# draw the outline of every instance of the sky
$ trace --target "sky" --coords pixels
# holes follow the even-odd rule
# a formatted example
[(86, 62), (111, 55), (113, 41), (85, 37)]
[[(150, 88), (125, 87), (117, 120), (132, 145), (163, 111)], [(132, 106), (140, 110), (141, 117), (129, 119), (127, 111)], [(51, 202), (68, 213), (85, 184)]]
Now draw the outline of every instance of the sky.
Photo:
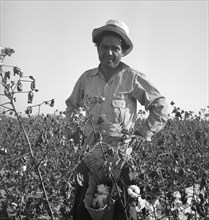
[[(12, 1), (0, 0), (0, 46), (13, 48), (16, 52), (10, 57), (5, 58), (4, 64), (17, 66), (23, 71), (24, 75), (31, 75), (35, 78), (39, 92), (35, 93), (33, 104), (39, 104), (51, 99), (55, 99), (55, 106), (52, 108), (46, 105), (41, 105), (41, 112), (45, 114), (65, 110), (65, 100), (69, 97), (78, 78), (84, 71), (98, 66), (99, 62), (96, 48), (92, 41), (92, 30), (104, 25), (108, 19), (118, 19), (123, 21), (128, 25), (130, 32), (130, 38), (133, 42), (134, 48), (132, 52), (121, 60), (131, 67), (145, 74), (166, 98), (168, 103), (172, 101), (183, 110), (196, 112), (209, 105), (208, 40), (208, 26), (209, 20), (208, 16), (209, 2), (205, 0), (181, 1), (101, 1), (19, 1)], [(17, 95), (16, 107), (19, 112), (23, 112), (27, 107), (27, 94)], [(5, 101), (4, 97), (0, 96), (1, 104)], [(34, 108), (35, 113), (38, 108)]]

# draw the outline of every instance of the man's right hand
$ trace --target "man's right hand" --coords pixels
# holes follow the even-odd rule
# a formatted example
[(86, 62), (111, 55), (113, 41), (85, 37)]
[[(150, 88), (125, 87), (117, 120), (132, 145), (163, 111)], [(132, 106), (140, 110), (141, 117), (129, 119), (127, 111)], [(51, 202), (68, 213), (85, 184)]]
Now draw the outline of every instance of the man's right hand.
[(136, 131), (135, 131), (133, 135), (132, 134), (132, 139), (129, 144), (130, 148), (131, 146), (134, 151), (135, 149), (135, 151), (140, 149), (142, 145), (146, 140), (146, 138), (145, 138)]
[(84, 136), (83, 131), (78, 128), (77, 129), (74, 133), (72, 129), (71, 128), (68, 134), (68, 139), (73, 139), (75, 145), (83, 145), (84, 140)]
[(146, 139), (144, 137), (136, 135), (136, 136), (132, 138), (131, 143), (130, 141), (129, 146), (131, 146), (134, 151), (139, 150), (144, 142), (145, 142)]

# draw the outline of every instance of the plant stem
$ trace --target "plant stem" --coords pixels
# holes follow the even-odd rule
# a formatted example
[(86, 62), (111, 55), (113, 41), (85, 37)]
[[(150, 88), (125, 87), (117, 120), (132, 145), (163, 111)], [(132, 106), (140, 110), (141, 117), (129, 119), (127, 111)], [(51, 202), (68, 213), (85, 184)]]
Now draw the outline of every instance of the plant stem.
[(21, 119), (16, 110), (15, 106), (13, 102), (13, 100), (11, 100), (11, 104), (13, 109), (14, 110), (19, 123), (21, 128), (23, 132), (27, 143), (29, 148), (31, 157), (35, 165), (35, 167), (37, 171), (41, 184), (44, 194), (47, 205), (49, 210), (49, 214), (52, 220), (54, 220), (53, 212), (50, 205), (47, 194), (43, 180), (39, 167), (36, 162), (36, 161), (33, 151), (29, 138), (22, 123)]
[(8, 65), (4, 64), (0, 64), (1, 66), (14, 68), (15, 66)]

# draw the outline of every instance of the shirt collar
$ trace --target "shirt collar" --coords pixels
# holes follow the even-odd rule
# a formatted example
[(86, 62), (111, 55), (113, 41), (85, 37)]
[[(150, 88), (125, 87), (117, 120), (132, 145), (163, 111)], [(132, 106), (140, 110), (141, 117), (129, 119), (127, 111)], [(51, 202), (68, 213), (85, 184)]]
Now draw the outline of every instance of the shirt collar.
[[(99, 66), (96, 68), (92, 70), (91, 74), (92, 76), (96, 76), (98, 74), (103, 72), (101, 72), (100, 63)], [(118, 71), (117, 72), (117, 73), (128, 67), (129, 66), (124, 63), (122, 61), (120, 64), (120, 67)]]
[(98, 74), (99, 68), (99, 67), (95, 68), (91, 70), (91, 75), (94, 76)]

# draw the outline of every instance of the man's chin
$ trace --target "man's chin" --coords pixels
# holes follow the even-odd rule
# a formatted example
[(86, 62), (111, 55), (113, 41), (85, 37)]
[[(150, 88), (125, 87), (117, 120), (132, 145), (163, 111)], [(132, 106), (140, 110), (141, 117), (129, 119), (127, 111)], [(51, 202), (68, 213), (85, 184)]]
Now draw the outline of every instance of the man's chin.
[(102, 65), (107, 69), (114, 69), (118, 66), (116, 65), (111, 62), (106, 62)]

